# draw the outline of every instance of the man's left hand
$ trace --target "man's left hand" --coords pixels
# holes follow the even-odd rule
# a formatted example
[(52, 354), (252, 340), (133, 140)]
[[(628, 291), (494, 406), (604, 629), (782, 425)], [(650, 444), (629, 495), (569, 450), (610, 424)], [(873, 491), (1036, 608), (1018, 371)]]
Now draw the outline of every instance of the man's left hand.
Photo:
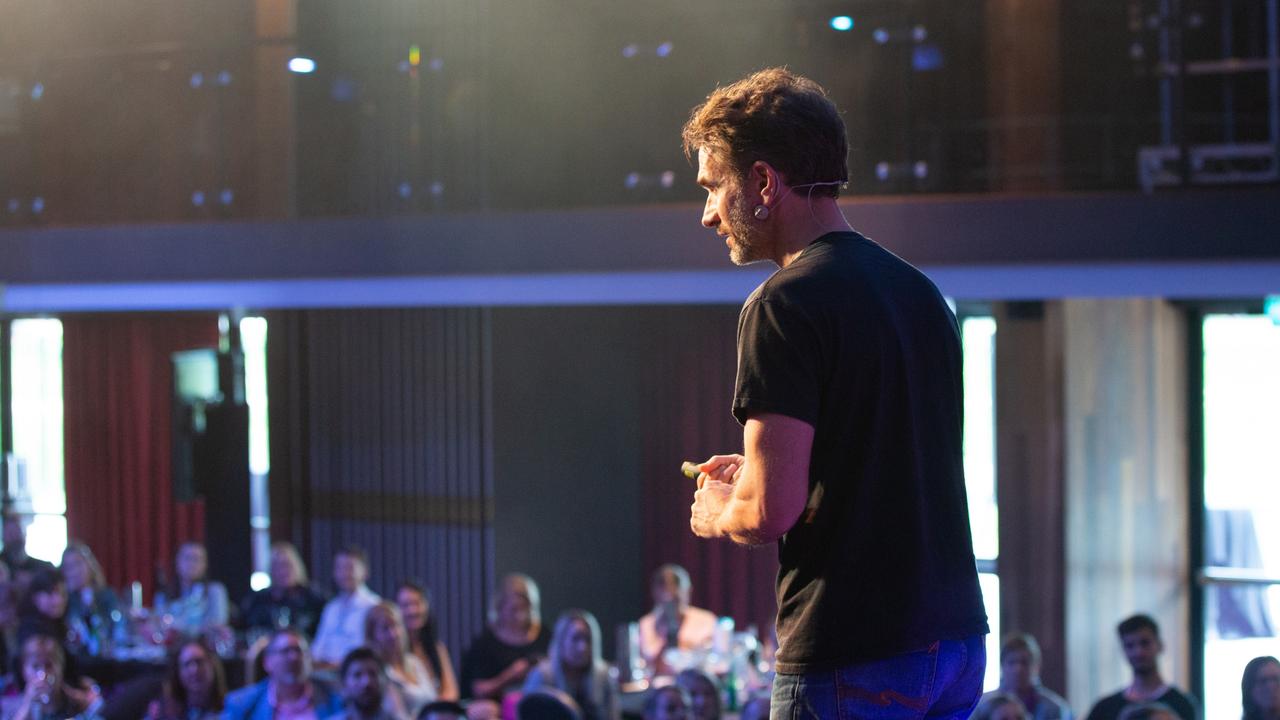
[(694, 494), (694, 501), (691, 507), (691, 528), (695, 535), (705, 538), (715, 538), (723, 535), (718, 526), (718, 521), (734, 490), (734, 485), (708, 478)]

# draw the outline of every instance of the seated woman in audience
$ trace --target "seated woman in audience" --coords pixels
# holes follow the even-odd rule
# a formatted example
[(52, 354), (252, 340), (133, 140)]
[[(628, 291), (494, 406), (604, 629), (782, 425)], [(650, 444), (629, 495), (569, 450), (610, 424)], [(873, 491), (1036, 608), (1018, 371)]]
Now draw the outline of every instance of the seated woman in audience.
[(67, 610), (68, 602), (65, 583), (60, 573), (55, 570), (45, 570), (36, 572), (27, 589), (27, 595), (19, 609), (18, 635), (17, 640), (20, 646), (29, 638), (35, 635), (42, 635), (51, 637), (58, 641), (65, 651), (68, 638)]
[(226, 589), (221, 583), (207, 579), (207, 553), (203, 544), (196, 542), (186, 542), (179, 548), (175, 562), (175, 580), (166, 591), (157, 593), (155, 602), (157, 614), (172, 616), (175, 629), (187, 636), (197, 636), (211, 629), (226, 626), (228, 621), (228, 602)]
[(1001, 691), (993, 691), (982, 696), (977, 706), (970, 717), (970, 720), (1030, 720), (1030, 717), (1024, 705), (1018, 697), (1010, 693)]
[(539, 594), (536, 583), (525, 574), (512, 574), (505, 576), (490, 603), (487, 627), (472, 643), (462, 660), (462, 692), (473, 698), (500, 701), (506, 693), (520, 689), (530, 669), (545, 657), (549, 642), (549, 634), (541, 622)]
[(675, 683), (688, 692), (691, 703), (690, 713), (693, 720), (719, 720), (721, 716), (720, 687), (716, 680), (706, 673), (698, 669), (690, 668), (679, 673), (676, 677)]
[(583, 720), (614, 720), (620, 716), (617, 696), (606, 664), (601, 658), (601, 635), (598, 623), (592, 614), (583, 610), (570, 610), (561, 614), (556, 623), (550, 645), (550, 657), (531, 671), (524, 685), (526, 693), (550, 686), (567, 693), (579, 705)]
[(388, 707), (400, 709), (402, 717), (415, 718), (420, 710), (438, 697), (438, 689), (424, 665), (409, 649), (409, 639), (399, 610), (394, 603), (382, 601), (369, 609), (365, 618), (365, 643), (374, 651), (385, 666), (389, 684), (388, 693), (394, 701)]
[(63, 672), (66, 659), (62, 645), (52, 637), (36, 634), (24, 639), (21, 650), (21, 674), (23, 689), (22, 694), (4, 698), (3, 720), (65, 720), (71, 718), (82, 720), (98, 720), (102, 701), (99, 691), (86, 683), (78, 687), (67, 683)]
[(396, 602), (401, 612), (409, 638), (411, 651), (425, 666), (439, 691), (437, 696), (441, 700), (457, 700), (460, 695), (450, 656), (444, 644), (438, 638), (435, 620), (429, 604), (428, 593), (422, 585), (411, 581), (401, 583), (395, 594)]
[(1270, 655), (1253, 659), (1247, 664), (1242, 677), (1243, 720), (1280, 720), (1280, 661)]
[(202, 640), (192, 639), (182, 643), (173, 657), (163, 686), (161, 698), (150, 705), (147, 716), (147, 720), (216, 720), (222, 713), (227, 693), (227, 686), (223, 666), (216, 652)]
[(79, 636), (86, 654), (96, 656), (105, 653), (114, 628), (121, 618), (116, 595), (107, 585), (101, 566), (88, 546), (79, 542), (70, 542), (63, 554), (60, 567), (68, 595), (67, 614), (68, 622)]
[(251, 593), (242, 601), (240, 621), (243, 629), (250, 635), (264, 635), (283, 627), (296, 628), (309, 637), (313, 637), (326, 601), (324, 597), (310, 586), (306, 568), (296, 548), (289, 542), (276, 542), (271, 545), (270, 566), (271, 583), (269, 587)]
[(687, 692), (676, 685), (668, 685), (651, 691), (645, 702), (643, 713), (643, 720), (685, 720), (689, 717), (691, 702)]
[(1073, 720), (1073, 714), (1065, 699), (1042, 685), (1040, 678), (1041, 652), (1038, 642), (1030, 634), (1014, 632), (1007, 635), (1002, 642), (1000, 653), (1000, 679), (999, 690), (1014, 695), (1021, 701), (1033, 720)]

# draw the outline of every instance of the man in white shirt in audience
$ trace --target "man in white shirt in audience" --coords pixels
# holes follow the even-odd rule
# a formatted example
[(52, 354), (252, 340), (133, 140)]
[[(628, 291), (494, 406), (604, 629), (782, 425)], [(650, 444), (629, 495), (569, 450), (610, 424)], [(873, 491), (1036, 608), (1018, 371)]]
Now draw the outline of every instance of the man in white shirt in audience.
[(690, 605), (691, 581), (688, 572), (679, 565), (667, 564), (657, 568), (652, 577), (650, 586), (655, 608), (639, 620), (640, 646), (642, 656), (657, 675), (673, 674), (662, 658), (664, 651), (673, 647), (683, 650), (705, 649), (711, 644), (717, 620), (715, 613)]
[(334, 580), (340, 594), (327, 603), (322, 613), (316, 636), (312, 648), (312, 656), (317, 667), (331, 669), (339, 665), (349, 651), (364, 644), (365, 619), (368, 610), (382, 599), (367, 587), (368, 567), (367, 554), (359, 546), (349, 545), (340, 549), (334, 559)]

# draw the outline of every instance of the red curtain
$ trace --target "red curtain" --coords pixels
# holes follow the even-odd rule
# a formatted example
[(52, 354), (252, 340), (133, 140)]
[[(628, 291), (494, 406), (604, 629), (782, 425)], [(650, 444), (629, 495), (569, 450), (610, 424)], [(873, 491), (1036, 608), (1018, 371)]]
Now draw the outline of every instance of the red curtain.
[(687, 521), (695, 483), (678, 472), (681, 460), (705, 460), (709, 455), (742, 451), (742, 430), (730, 413), (736, 367), (736, 308), (712, 307), (704, 308), (666, 308), (657, 310), (645, 335), (655, 345), (647, 373), (643, 411), (644, 533), (644, 586), (648, 594), (648, 574), (663, 563), (678, 563), (688, 570), (693, 581), (692, 604), (735, 618), (740, 629), (754, 623), (763, 635), (773, 626), (776, 610), (774, 584), (778, 566), (776, 545), (747, 549), (725, 541), (706, 541), (693, 536)]
[(141, 581), (149, 598), (155, 587), (158, 568), (170, 568), (177, 545), (187, 540), (204, 540), (203, 508), (201, 502), (177, 503), (172, 500), (171, 423), (173, 385), (171, 353), (186, 349), (217, 347), (219, 337), (217, 316), (205, 314), (130, 314), (63, 317), (64, 344), (63, 349), (66, 496), (69, 538), (87, 543), (98, 557), (111, 585), (121, 589), (133, 581)]

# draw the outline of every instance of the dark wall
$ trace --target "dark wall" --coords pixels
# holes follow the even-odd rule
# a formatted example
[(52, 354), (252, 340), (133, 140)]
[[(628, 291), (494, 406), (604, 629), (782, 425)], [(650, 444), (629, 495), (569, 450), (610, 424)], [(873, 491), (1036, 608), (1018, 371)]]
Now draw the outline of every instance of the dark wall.
[(550, 627), (559, 611), (580, 606), (596, 614), (604, 634), (606, 656), (612, 657), (613, 627), (645, 612), (642, 563), (639, 376), (639, 339), (635, 326), (636, 308), (522, 308), (493, 310), (494, 486), (495, 568), (498, 576), (511, 571), (526, 572), (538, 581), (542, 592), (544, 622)]

